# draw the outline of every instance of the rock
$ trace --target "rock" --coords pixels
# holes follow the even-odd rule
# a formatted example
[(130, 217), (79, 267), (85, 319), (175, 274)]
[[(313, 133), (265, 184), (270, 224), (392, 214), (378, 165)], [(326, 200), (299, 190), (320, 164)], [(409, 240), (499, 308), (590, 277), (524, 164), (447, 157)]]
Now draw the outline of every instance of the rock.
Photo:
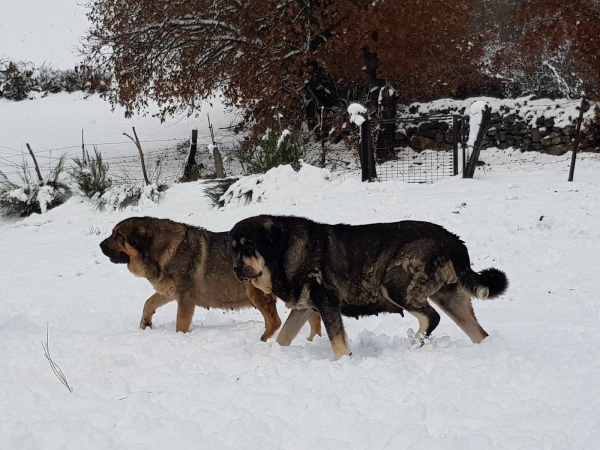
[(498, 147), (500, 149), (507, 149), (509, 147), (508, 144), (507, 144), (503, 142), (503, 143), (498, 144), (497, 148)]
[(438, 134), (438, 130), (434, 128), (430, 128), (423, 132), (421, 134), (426, 137), (431, 139), (435, 139), (437, 134)]
[(513, 114), (512, 114), (505, 116), (504, 121), (504, 122), (509, 123), (513, 123), (517, 120), (517, 116)]
[(540, 140), (540, 134), (539, 129), (535, 128), (531, 130), (531, 138), (532, 142), (539, 142)]
[(554, 125), (554, 118), (544, 119), (544, 126), (547, 128), (552, 128)]
[(500, 132), (498, 136), (498, 141), (501, 142), (506, 142), (507, 138), (507, 136), (505, 132)]
[(445, 139), (445, 135), (442, 133), (437, 133), (435, 136), (435, 142), (438, 143), (443, 143)]
[(553, 139), (557, 137), (561, 136), (561, 133), (555, 132), (553, 131), (548, 135), (550, 139)]
[(528, 147), (532, 144), (532, 140), (527, 138), (523, 140), (523, 144), (524, 144)]
[(571, 141), (571, 137), (569, 136), (560, 136), (561, 142), (567, 144), (565, 143), (569, 143)]
[(551, 144), (553, 145), (557, 145), (562, 143), (561, 137), (558, 136), (551, 139)]
[(541, 150), (541, 152), (557, 156), (563, 155), (564, 154), (568, 151), (566, 146), (561, 144), (559, 145), (553, 145), (545, 148)]
[(417, 151), (422, 151), (422, 150), (435, 148), (435, 140), (431, 139), (424, 136), (415, 135), (410, 139), (409, 146)]
[(575, 132), (575, 127), (569, 125), (565, 127), (564, 127), (562, 131), (564, 135), (570, 136), (574, 134)]

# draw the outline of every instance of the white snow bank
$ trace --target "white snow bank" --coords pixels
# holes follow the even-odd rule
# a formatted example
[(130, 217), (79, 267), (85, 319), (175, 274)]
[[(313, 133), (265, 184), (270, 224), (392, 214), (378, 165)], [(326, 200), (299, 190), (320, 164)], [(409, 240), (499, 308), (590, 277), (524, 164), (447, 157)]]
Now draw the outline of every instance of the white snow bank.
[(301, 169), (297, 172), (289, 165), (282, 165), (271, 169), (264, 174), (247, 176), (242, 178), (230, 186), (220, 199), (224, 204), (224, 208), (231, 207), (243, 206), (249, 203), (288, 198), (292, 193), (299, 192), (305, 193), (312, 190), (318, 190), (329, 182), (331, 175), (329, 169), (322, 169), (301, 162)]

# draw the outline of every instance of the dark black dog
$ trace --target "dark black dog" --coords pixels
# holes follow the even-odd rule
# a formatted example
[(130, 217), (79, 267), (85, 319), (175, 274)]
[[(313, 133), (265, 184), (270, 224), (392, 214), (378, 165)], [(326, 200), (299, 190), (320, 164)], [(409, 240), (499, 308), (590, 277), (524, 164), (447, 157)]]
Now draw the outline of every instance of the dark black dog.
[(336, 359), (350, 353), (346, 340), (341, 313), (356, 316), (386, 311), (391, 307), (405, 309), (419, 319), (419, 329), (417, 335), (421, 338), (429, 335), (438, 325), (440, 317), (427, 301), (428, 297), (450, 316), (475, 344), (488, 336), (475, 317), (471, 303), (471, 296), (486, 299), (500, 296), (508, 286), (506, 275), (499, 270), (491, 268), (478, 273), (471, 269), (467, 248), (460, 239), (440, 226), (426, 222), (409, 221), (358, 226), (321, 224), (304, 218), (271, 216), (259, 216), (240, 221), (229, 234), (235, 257), (234, 271), (240, 280), (252, 280), (252, 284), (267, 294), (275, 294), (293, 310), (277, 338), (280, 344), (288, 346), (314, 311), (318, 311), (323, 319)]

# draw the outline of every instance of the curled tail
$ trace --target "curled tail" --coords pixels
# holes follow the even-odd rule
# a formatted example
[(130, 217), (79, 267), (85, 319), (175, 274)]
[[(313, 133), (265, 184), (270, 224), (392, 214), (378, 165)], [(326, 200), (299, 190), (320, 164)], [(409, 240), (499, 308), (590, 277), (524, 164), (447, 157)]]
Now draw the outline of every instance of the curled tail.
[(475, 272), (469, 268), (467, 272), (460, 277), (463, 286), (474, 296), (480, 299), (492, 299), (501, 295), (505, 292), (509, 285), (507, 277), (505, 273), (495, 268), (489, 268), (484, 270), (479, 273)]

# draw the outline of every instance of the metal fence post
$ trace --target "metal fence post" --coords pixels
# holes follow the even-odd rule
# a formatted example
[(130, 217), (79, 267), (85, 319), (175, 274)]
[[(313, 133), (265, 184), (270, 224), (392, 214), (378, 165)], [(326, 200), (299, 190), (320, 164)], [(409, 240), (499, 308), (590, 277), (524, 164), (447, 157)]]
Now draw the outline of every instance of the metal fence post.
[(455, 177), (458, 173), (458, 123), (457, 116), (453, 115), (452, 119), (453, 135), (453, 145), (452, 149), (453, 155), (453, 174)]
[(568, 181), (571, 182), (573, 181), (576, 158), (577, 153), (580, 141), (581, 126), (583, 119), (583, 113), (590, 107), (584, 96), (582, 98), (576, 131), (575, 138), (573, 146), (571, 162)]
[(370, 122), (367, 118), (361, 125), (360, 130), (360, 158), (362, 173), (362, 181), (372, 181), (373, 156), (371, 146), (371, 139)]

